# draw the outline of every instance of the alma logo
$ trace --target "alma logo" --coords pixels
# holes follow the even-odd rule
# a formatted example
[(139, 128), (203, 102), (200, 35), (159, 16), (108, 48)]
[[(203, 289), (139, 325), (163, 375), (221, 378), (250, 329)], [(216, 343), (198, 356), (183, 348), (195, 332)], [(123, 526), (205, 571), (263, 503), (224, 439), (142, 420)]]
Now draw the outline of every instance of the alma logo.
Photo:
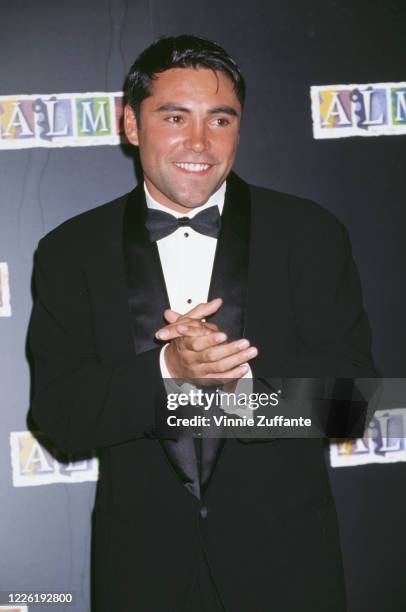
[(72, 483), (90, 481), (96, 481), (98, 477), (98, 462), (95, 456), (78, 461), (64, 462), (58, 460), (56, 455), (45, 448), (46, 440), (40, 432), (19, 431), (10, 433), (11, 458), (13, 487), (32, 486), (57, 483)]
[(350, 440), (340, 443), (330, 445), (330, 463), (332, 467), (345, 467), (377, 463), (406, 462), (406, 408), (383, 410), (376, 411), (368, 427), (366, 434), (362, 439)]
[(311, 94), (314, 139), (358, 136), (396, 135), (406, 133), (406, 81), (397, 83), (384, 83), (364, 85), (349, 85), (311, 86)]
[(8, 317), (11, 316), (10, 295), (8, 266), (6, 262), (0, 262), (0, 316)]
[(98, 92), (94, 93), (74, 94), (0, 96), (0, 149), (8, 149), (42, 147), (89, 146), (96, 145), (115, 145), (126, 141), (121, 129), (121, 121), (123, 105), (123, 96), (121, 92), (111, 93)]

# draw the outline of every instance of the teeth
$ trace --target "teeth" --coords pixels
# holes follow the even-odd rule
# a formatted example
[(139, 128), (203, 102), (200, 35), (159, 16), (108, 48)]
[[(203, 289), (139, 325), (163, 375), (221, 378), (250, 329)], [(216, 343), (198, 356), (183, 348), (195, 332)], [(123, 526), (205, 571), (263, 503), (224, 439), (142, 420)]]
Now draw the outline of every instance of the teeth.
[(185, 163), (181, 163), (175, 162), (176, 166), (189, 171), (195, 172), (199, 172), (207, 170), (210, 166), (209, 164), (203, 164)]

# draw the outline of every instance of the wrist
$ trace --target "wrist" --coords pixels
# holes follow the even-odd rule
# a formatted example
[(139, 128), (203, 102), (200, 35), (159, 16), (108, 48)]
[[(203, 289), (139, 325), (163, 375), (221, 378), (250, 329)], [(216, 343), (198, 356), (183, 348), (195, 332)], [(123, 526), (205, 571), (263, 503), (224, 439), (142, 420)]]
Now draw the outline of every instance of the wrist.
[[(167, 370), (171, 378), (177, 379), (179, 381), (182, 379), (181, 373), (177, 371), (176, 365), (174, 364), (173, 353), (173, 349), (171, 343), (169, 343), (164, 352), (163, 356)], [(182, 384), (180, 383), (178, 382), (178, 384)]]

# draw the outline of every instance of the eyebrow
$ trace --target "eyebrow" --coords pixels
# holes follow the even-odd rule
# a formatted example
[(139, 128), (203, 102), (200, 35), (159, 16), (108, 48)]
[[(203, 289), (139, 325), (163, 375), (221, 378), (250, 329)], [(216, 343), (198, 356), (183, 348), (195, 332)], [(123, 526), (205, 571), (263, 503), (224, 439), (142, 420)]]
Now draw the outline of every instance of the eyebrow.
[[(216, 114), (226, 114), (232, 116), (238, 117), (239, 115), (236, 109), (231, 106), (226, 105), (224, 106), (219, 106), (212, 108), (207, 111), (207, 114), (211, 115)], [(191, 113), (190, 109), (170, 103), (166, 103), (156, 108), (154, 112), (180, 112)]]

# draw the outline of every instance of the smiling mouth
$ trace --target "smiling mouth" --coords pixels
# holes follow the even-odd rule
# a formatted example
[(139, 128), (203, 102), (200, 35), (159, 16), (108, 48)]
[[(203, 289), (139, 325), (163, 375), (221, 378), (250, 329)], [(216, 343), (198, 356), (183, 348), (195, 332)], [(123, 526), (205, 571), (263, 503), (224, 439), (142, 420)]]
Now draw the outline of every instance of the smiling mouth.
[(174, 163), (175, 166), (183, 171), (188, 173), (201, 174), (205, 174), (212, 168), (212, 164), (198, 163), (175, 162)]

